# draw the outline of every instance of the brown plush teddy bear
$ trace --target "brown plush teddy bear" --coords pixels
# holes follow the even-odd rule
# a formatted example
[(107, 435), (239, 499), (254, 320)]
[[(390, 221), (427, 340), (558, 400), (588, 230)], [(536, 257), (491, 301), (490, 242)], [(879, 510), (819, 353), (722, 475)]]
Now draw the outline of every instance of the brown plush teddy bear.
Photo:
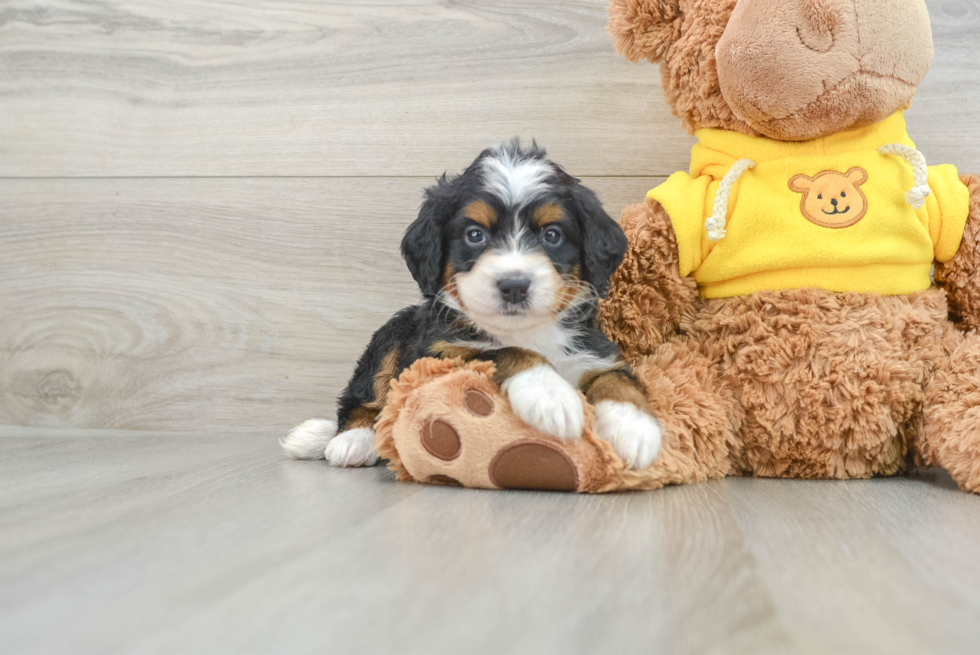
[(506, 401), (479, 366), (423, 359), (394, 384), (378, 428), (378, 447), (404, 479), (483, 487), (545, 488), (590, 491), (654, 487), (733, 475), (842, 479), (894, 474), (915, 464), (945, 467), (964, 490), (980, 491), (980, 251), (980, 176), (959, 176), (952, 166), (929, 166), (906, 133), (903, 114), (932, 62), (931, 30), (924, 0), (611, 0), (609, 29), (619, 51), (631, 60), (660, 63), (664, 90), (674, 112), (697, 137), (689, 172), (677, 173), (621, 217), (630, 248), (600, 312), (601, 327), (618, 344), (646, 386), (664, 433), (662, 452), (649, 469), (630, 472), (593, 432), (589, 411), (584, 439), (571, 443), (540, 435), (515, 420)]

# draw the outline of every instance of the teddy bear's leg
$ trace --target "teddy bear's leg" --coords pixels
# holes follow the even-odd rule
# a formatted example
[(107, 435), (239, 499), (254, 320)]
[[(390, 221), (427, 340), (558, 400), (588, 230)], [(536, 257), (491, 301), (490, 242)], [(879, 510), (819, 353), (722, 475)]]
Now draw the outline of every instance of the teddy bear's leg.
[(585, 431), (580, 439), (560, 439), (540, 432), (521, 421), (512, 410), (506, 394), (493, 381), (493, 365), (487, 362), (431, 359), (419, 360), (392, 383), (389, 400), (378, 423), (378, 450), (402, 480), (495, 489), (544, 489), (595, 493), (634, 489), (647, 489), (723, 476), (733, 471), (732, 461), (738, 461), (737, 432), (741, 413), (733, 392), (721, 380), (715, 364), (699, 352), (696, 342), (672, 341), (664, 344), (633, 369), (649, 390), (650, 406), (663, 430), (663, 446), (654, 464), (643, 469), (629, 469), (610, 444), (596, 436), (596, 416), (590, 403), (585, 405)]
[(926, 389), (925, 405), (920, 433), (915, 445), (917, 460), (920, 464), (941, 466), (949, 472), (962, 490), (980, 493), (980, 334), (973, 332), (965, 334), (951, 330), (947, 338), (950, 345), (947, 349), (948, 355), (937, 367)]
[(595, 418), (591, 404), (584, 405), (584, 431), (580, 438), (562, 439), (535, 429), (520, 419), (513, 410), (506, 394), (494, 381), (494, 363), (424, 358), (417, 361), (392, 384), (388, 402), (378, 423), (378, 450), (401, 480), (413, 480), (433, 484), (495, 489), (525, 489), (590, 492), (610, 491), (617, 488), (609, 484), (626, 465), (613, 453), (613, 446), (595, 437)]
[(658, 458), (646, 474), (631, 478), (636, 472), (624, 471), (624, 486), (632, 488), (653, 488), (668, 484), (679, 484), (721, 477), (739, 472), (738, 462), (743, 458), (739, 435), (743, 412), (731, 386), (724, 381), (716, 364), (702, 353), (695, 342), (679, 339), (666, 342), (634, 366), (634, 372), (647, 388), (652, 409), (663, 430), (663, 444)]

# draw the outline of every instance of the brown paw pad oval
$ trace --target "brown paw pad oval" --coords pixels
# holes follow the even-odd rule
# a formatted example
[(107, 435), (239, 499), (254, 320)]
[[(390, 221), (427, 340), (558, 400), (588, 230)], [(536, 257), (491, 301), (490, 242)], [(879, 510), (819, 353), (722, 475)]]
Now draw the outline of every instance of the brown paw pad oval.
[(578, 476), (574, 465), (567, 455), (551, 444), (537, 441), (525, 441), (512, 444), (501, 450), (493, 459), (490, 465), (490, 479), (496, 486), (507, 489), (520, 489), (566, 491), (576, 491), (578, 487)]
[(467, 390), (463, 397), (463, 406), (473, 415), (479, 417), (486, 417), (492, 415), (494, 408), (494, 404), (492, 399), (486, 394), (481, 391), (474, 389)]
[(447, 421), (440, 419), (435, 419), (423, 426), (421, 433), (421, 442), (426, 451), (435, 457), (445, 461), (453, 460), (460, 454), (461, 444), (458, 433)]
[(432, 484), (447, 486), (454, 486), (459, 487), (464, 486), (457, 480), (447, 475), (439, 474), (428, 476), (428, 482)]

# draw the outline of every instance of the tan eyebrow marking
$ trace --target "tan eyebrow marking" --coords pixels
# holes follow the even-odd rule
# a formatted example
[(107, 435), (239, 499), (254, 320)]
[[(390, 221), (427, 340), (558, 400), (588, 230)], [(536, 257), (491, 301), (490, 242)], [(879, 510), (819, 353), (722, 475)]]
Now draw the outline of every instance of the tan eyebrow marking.
[(497, 214), (493, 208), (488, 205), (485, 201), (479, 200), (470, 203), (465, 209), (464, 214), (466, 217), (487, 228), (491, 227), (497, 222), (498, 218)]
[(560, 206), (554, 203), (549, 202), (542, 205), (535, 210), (533, 218), (535, 222), (540, 228), (551, 223), (560, 221), (564, 217), (564, 213)]

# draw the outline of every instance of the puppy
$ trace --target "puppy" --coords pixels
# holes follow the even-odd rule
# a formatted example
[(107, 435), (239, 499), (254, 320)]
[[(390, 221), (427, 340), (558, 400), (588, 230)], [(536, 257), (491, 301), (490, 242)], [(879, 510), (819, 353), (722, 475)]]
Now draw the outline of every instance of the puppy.
[(517, 139), (484, 151), (460, 176), (440, 178), (427, 192), (417, 220), (407, 229), (400, 249), (425, 298), (421, 304), (401, 310), (373, 336), (339, 402), (337, 422), (313, 419), (293, 429), (281, 443), (287, 456), (302, 459), (326, 458), (331, 465), (348, 467), (376, 464), (373, 426), (386, 400), (390, 380), (421, 357), (438, 357), (493, 361), (496, 366), (496, 377), (517, 415), (533, 428), (566, 440), (582, 436), (584, 409), (577, 389), (595, 406), (597, 432), (631, 468), (645, 468), (657, 457), (661, 442), (660, 427), (652, 415), (644, 387), (628, 370), (616, 347), (596, 326), (597, 299), (607, 292), (611, 275), (623, 261), (627, 242), (621, 229), (606, 213), (594, 193), (547, 158), (537, 144), (525, 149)]

